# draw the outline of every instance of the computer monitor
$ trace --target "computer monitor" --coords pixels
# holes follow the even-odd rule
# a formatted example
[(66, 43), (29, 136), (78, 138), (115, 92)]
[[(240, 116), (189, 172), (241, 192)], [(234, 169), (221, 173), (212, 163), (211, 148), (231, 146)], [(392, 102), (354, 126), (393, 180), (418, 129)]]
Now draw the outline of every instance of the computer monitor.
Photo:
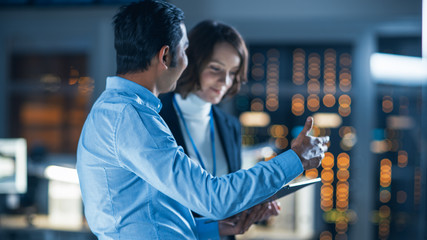
[(18, 138), (10, 139), (0, 138), (0, 194), (12, 194), (25, 193), (27, 190), (27, 145), (26, 140), (22, 138)]

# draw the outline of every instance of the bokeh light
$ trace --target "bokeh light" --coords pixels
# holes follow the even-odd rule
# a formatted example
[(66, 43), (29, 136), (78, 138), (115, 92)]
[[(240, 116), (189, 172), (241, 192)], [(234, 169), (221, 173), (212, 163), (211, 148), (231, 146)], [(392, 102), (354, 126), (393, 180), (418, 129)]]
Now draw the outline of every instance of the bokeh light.
[(407, 166), (408, 162), (408, 153), (406, 151), (402, 150), (398, 152), (398, 166), (401, 168), (403, 168)]
[(392, 97), (388, 96), (384, 96), (382, 102), (382, 108), (383, 112), (388, 113), (392, 112), (393, 110), (393, 101)]
[(318, 177), (318, 170), (315, 168), (311, 169), (305, 171), (305, 176), (310, 179), (313, 179)]
[(297, 116), (301, 116), (304, 112), (304, 104), (305, 100), (303, 95), (299, 94), (295, 94), (292, 98), (292, 113)]
[(335, 104), (336, 100), (334, 95), (330, 94), (326, 94), (323, 98), (323, 102), (324, 106), (329, 107), (333, 107)]
[(254, 98), (251, 102), (251, 111), (263, 111), (264, 107), (263, 102), (263, 100), (259, 98)]
[(313, 112), (317, 111), (320, 107), (319, 101), (319, 97), (317, 95), (311, 94), (307, 99), (307, 108), (312, 112)]
[(305, 81), (305, 52), (303, 49), (299, 48), (298, 48), (294, 50), (293, 55), (293, 70), (292, 79), (294, 84), (297, 85), (303, 85)]

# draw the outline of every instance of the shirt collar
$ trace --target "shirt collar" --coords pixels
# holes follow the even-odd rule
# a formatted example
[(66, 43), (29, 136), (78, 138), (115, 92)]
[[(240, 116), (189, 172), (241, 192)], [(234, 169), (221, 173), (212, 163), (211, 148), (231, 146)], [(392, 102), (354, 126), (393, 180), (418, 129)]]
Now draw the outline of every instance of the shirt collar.
[(153, 93), (144, 87), (136, 83), (121, 77), (115, 76), (107, 77), (106, 84), (106, 89), (112, 89), (123, 90), (130, 94), (135, 94), (135, 100), (138, 104), (145, 105), (154, 110), (158, 113), (161, 110), (162, 106), (160, 99), (156, 97)]

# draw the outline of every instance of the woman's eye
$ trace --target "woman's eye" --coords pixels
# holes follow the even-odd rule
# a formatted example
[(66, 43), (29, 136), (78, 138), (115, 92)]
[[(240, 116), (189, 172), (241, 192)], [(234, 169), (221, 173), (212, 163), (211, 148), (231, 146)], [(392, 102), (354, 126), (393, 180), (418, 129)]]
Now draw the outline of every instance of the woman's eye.
[(210, 66), (210, 69), (214, 71), (220, 71), (221, 69), (217, 67), (213, 66)]

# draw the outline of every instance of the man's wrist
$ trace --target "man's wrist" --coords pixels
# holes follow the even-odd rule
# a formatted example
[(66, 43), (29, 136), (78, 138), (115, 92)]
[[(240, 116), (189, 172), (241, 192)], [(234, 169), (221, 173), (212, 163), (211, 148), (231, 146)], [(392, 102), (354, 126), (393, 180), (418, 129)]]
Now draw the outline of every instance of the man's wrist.
[(286, 177), (288, 182), (292, 180), (303, 172), (304, 169), (300, 158), (296, 153), (296, 152), (291, 149), (277, 156), (273, 159), (281, 168)]

